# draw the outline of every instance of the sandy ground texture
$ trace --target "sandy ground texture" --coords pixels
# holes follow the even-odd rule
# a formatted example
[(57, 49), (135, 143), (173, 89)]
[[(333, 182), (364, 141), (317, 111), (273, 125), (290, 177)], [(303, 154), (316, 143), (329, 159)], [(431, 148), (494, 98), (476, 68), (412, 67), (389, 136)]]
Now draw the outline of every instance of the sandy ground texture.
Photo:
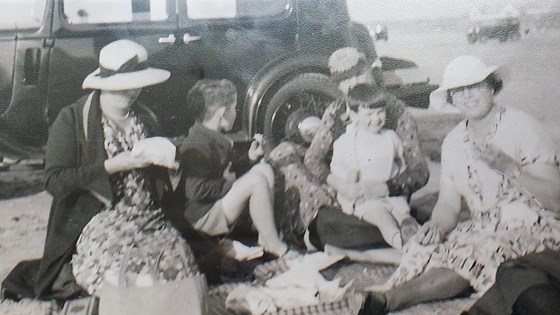
[[(19, 261), (41, 257), (45, 240), (47, 223), (50, 203), (52, 199), (48, 193), (41, 192), (33, 195), (0, 201), (0, 215), (3, 219), (0, 222), (0, 279), (4, 279), (8, 273)], [(51, 314), (52, 306), (50, 302), (40, 302), (24, 300), (19, 303), (15, 303), (10, 301), (4, 301), (0, 303), (0, 314), (11, 315), (27, 314), (34, 315)]]

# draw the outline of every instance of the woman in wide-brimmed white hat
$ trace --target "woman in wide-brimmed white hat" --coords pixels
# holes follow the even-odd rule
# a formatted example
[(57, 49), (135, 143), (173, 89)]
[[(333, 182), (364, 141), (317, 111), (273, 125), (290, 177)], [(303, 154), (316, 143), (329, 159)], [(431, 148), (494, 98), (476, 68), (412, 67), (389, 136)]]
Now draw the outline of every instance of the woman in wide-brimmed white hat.
[[(153, 275), (146, 274), (148, 265), (156, 266), (159, 280), (166, 281), (184, 278), (199, 271), (192, 254), (177, 232), (163, 217), (160, 202), (162, 195), (170, 186), (166, 170), (175, 166), (175, 146), (165, 138), (157, 137), (159, 130), (154, 113), (137, 101), (142, 88), (164, 82), (171, 75), (168, 71), (149, 67), (147, 49), (135, 42), (123, 39), (112, 42), (101, 49), (99, 57), (99, 68), (86, 77), (82, 88), (95, 90), (61, 111), (51, 128), (46, 150), (46, 188), (53, 196), (45, 249), (35, 291), (39, 297), (57, 296), (65, 298), (79, 290), (71, 281), (73, 275), (79, 286), (90, 294), (97, 294), (104, 283), (117, 285), (121, 264), (129, 259), (126, 268), (129, 284), (146, 285), (153, 281)], [(184, 254), (191, 260), (184, 266)]]
[[(472, 56), (460, 56), (449, 63), (445, 69), (443, 83), (436, 93), (446, 93), (452, 103), (466, 118), (448, 134), (443, 143), (439, 197), (431, 218), (420, 230), (414, 239), (418, 242), (409, 243), (397, 270), (385, 285), (373, 288), (363, 313), (377, 314), (425, 301), (450, 298), (466, 292), (470, 287), (478, 294), (482, 294), (492, 286), (498, 266), (506, 260), (547, 249), (560, 249), (560, 223), (551, 210), (557, 210), (560, 204), (560, 170), (558, 164), (558, 154), (552, 141), (536, 120), (524, 112), (498, 104), (493, 97), (503, 88), (504, 72), (502, 67), (488, 66), (479, 58)], [(466, 201), (471, 215), (470, 219), (459, 223), (461, 200)]]

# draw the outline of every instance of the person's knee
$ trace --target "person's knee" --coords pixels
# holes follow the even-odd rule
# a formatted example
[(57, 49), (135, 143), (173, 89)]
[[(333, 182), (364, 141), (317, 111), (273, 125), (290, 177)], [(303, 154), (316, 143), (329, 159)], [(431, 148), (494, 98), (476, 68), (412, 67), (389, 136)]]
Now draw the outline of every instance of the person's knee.
[(242, 176), (242, 181), (246, 187), (247, 187), (253, 191), (254, 194), (256, 190), (257, 191), (262, 192), (263, 189), (269, 190), (268, 181), (265, 175), (258, 171), (252, 170)]
[(275, 177), (273, 168), (269, 164), (264, 162), (260, 162), (252, 167), (251, 171), (257, 173), (258, 173), (264, 177), (269, 187), (269, 188), (273, 188), (274, 186)]

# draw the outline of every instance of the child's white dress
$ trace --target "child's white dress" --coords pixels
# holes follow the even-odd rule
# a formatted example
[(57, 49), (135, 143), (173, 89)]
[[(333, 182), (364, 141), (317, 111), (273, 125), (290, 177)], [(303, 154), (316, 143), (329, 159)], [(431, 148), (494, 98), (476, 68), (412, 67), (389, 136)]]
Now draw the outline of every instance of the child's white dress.
[[(346, 132), (339, 137), (333, 144), (333, 154), (330, 169), (332, 174), (345, 182), (356, 182), (366, 185), (370, 183), (384, 183), (403, 172), (406, 167), (404, 162), (402, 142), (393, 130), (383, 129), (377, 133), (361, 128), (357, 128), (354, 123), (346, 127)], [(358, 200), (352, 200), (342, 194), (338, 193), (337, 200), (344, 212), (361, 218), (365, 209), (356, 206), (365, 202), (375, 206), (367, 208), (372, 211), (384, 209), (390, 212), (399, 223), (409, 215), (410, 210), (404, 197), (392, 197), (386, 196), (378, 198), (366, 198)]]

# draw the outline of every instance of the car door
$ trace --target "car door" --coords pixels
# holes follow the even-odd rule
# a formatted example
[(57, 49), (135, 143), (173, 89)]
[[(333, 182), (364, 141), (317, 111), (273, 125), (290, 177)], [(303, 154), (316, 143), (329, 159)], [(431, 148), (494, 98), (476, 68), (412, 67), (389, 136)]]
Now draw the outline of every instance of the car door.
[[(262, 84), (256, 78), (257, 73), (264, 75), (265, 68), (284, 56), (295, 52), (295, 35), (296, 31), (295, 12), (295, 1), (291, 0), (178, 0), (179, 43), (184, 51), (182, 62), (191, 68), (175, 69), (182, 72), (184, 94), (199, 78), (216, 79), (229, 79), (237, 87), (238, 95), (237, 118), (230, 136), (235, 139), (243, 139), (249, 127), (245, 106), (248, 95), (256, 91), (251, 87)], [(183, 113), (188, 120), (188, 113)]]
[[(84, 78), (98, 67), (98, 60), (99, 52), (103, 46), (117, 39), (132, 39), (148, 49), (149, 65), (173, 71), (176, 66), (176, 59), (161, 57), (173, 55), (166, 53), (167, 49), (175, 45), (174, 37), (177, 29), (177, 21), (175, 0), (56, 0), (55, 15), (53, 19), (53, 33), (54, 43), (51, 55), (49, 68), (48, 115), (51, 124), (62, 107), (71, 103), (86, 93), (81, 87)], [(154, 103), (165, 102), (165, 93), (161, 92), (162, 86), (144, 88), (141, 97), (148, 101), (146, 105), (154, 108)], [(152, 97), (144, 97), (147, 93)]]
[(44, 121), (44, 105), (46, 98), (46, 81), (49, 47), (45, 40), (49, 33), (49, 27), (43, 23), (48, 14), (45, 10), (47, 0), (21, 0), (19, 1), (3, 1), (0, 13), (0, 157), (15, 157), (27, 156), (32, 152), (24, 149), (27, 145), (40, 143), (46, 138), (37, 133)]

